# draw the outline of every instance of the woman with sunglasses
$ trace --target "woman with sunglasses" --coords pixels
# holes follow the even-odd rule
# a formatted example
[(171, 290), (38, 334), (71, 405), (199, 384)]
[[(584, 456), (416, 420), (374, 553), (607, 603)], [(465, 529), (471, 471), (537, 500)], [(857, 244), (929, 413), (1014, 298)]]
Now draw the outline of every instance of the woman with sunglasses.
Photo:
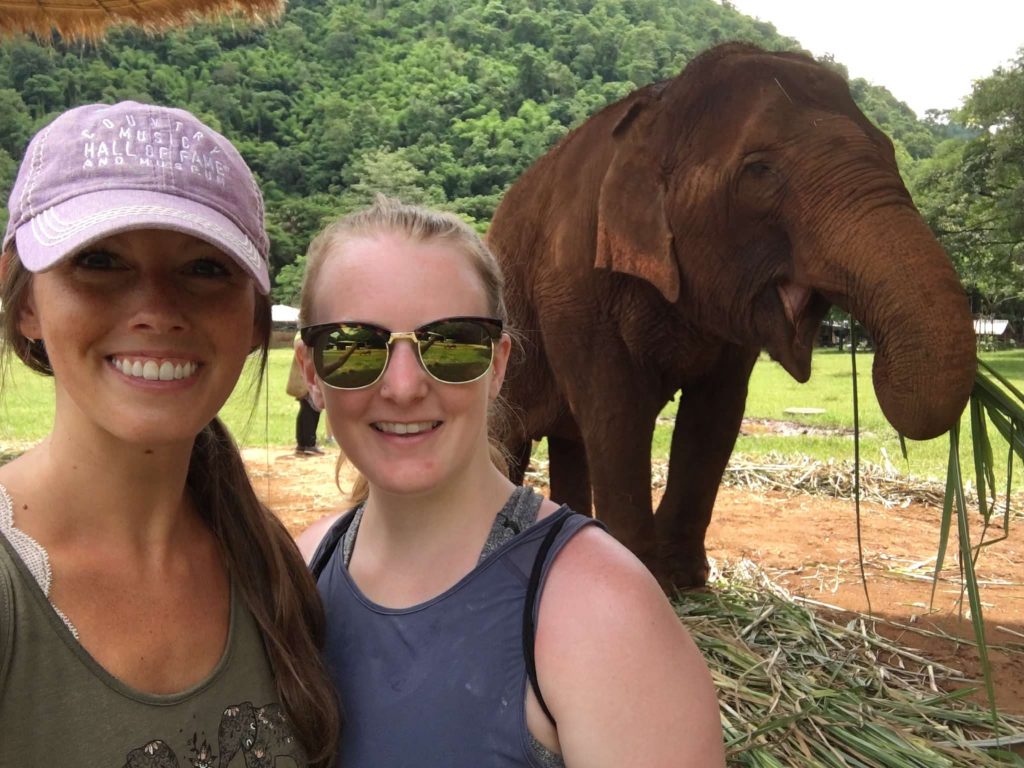
[(146, 766), (331, 765), (339, 729), (336, 696), (319, 655), (324, 619), (313, 581), (288, 533), (253, 493), (237, 447), (217, 416), (253, 350), (264, 367), (270, 328), (269, 286), (262, 200), (253, 176), (230, 142), (183, 110), (127, 102), (75, 108), (58, 117), (32, 138), (11, 195), (0, 268), (4, 352), (53, 379), (56, 403), (50, 436), (0, 468), (0, 766)]
[(359, 475), (351, 494), (357, 505), (345, 515), (315, 524), (299, 540), (317, 579), (328, 617), (325, 653), (348, 715), (338, 764), (347, 768), (414, 766), (454, 768), (489, 766), (723, 766), (722, 733), (711, 679), (703, 660), (649, 572), (592, 520), (509, 482), (502, 453), (491, 440), (499, 394), (511, 352), (496, 261), (474, 232), (457, 218), (380, 199), (374, 206), (330, 224), (310, 245), (300, 310), (306, 378), (313, 396), (326, 411), (338, 444)]

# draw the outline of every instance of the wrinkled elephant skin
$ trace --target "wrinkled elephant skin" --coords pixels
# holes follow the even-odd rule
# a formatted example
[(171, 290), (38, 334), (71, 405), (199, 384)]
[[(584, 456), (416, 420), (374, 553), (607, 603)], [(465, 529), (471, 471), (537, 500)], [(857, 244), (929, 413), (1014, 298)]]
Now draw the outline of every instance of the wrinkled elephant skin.
[[(703, 542), (719, 484), (741, 424), (750, 373), (760, 349), (765, 349), (798, 381), (810, 376), (812, 346), (821, 320), (832, 304), (846, 308), (867, 327), (876, 345), (874, 386), (887, 420), (908, 438), (923, 439), (940, 435), (959, 417), (972, 387), (975, 365), (974, 337), (966, 296), (944, 251), (920, 217), (898, 173), (892, 143), (858, 111), (841, 76), (801, 54), (765, 52), (745, 44), (728, 44), (706, 51), (674, 79), (642, 88), (590, 118), (529, 169), (502, 199), (487, 237), (505, 272), (511, 325), (521, 332), (525, 358), (509, 372), (506, 394), (518, 414), (508, 447), (518, 462), (513, 479), (522, 479), (532, 439), (548, 436), (552, 498), (596, 515), (659, 576), (664, 585), (697, 586), (707, 578)], [(652, 514), (650, 450), (655, 421), (663, 406), (681, 389), (667, 487), (656, 514)]]

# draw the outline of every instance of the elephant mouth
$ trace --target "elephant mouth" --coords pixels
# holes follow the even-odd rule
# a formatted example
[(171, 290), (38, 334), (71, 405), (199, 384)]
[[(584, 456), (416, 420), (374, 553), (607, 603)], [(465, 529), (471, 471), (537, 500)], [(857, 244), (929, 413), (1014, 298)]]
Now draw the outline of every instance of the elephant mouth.
[(774, 291), (765, 291), (764, 298), (771, 306), (769, 326), (765, 345), (770, 355), (798, 382), (806, 382), (810, 377), (813, 346), (820, 323), (832, 304), (826, 297), (808, 286), (784, 279), (774, 285)]

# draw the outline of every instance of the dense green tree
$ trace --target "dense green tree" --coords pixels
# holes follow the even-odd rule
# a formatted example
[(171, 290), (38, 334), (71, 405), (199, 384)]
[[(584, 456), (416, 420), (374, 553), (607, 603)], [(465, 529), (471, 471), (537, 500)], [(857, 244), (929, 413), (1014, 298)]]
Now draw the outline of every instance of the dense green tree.
[[(7, 151), (0, 147), (0, 195), (5, 201), (9, 196), (17, 171), (17, 163)], [(5, 207), (0, 210), (0, 230), (5, 230), (8, 220), (8, 209)]]
[(940, 140), (931, 155), (910, 172), (910, 186), (917, 204), (950, 255), (971, 295), (975, 311), (1024, 315), (1024, 121), (1024, 49), (1013, 65), (996, 70), (990, 77), (977, 81), (962, 110), (945, 115), (931, 114), (923, 125)]
[(20, 157), (31, 135), (33, 125), (29, 110), (20, 93), (12, 89), (5, 88), (0, 90), (0, 114), (3, 118), (0, 122), (0, 149), (4, 150), (8, 156)]
[(353, 163), (352, 181), (341, 197), (342, 208), (347, 212), (370, 204), (378, 193), (399, 198), (409, 203), (436, 206), (445, 203), (444, 191), (429, 184), (425, 173), (407, 159), (404, 151), (381, 148), (367, 151)]
[(965, 105), (962, 116), (969, 127), (980, 129), (982, 133), (971, 143), (977, 146), (977, 165), (971, 176), (977, 190), (991, 200), (993, 215), (1018, 248), (1024, 240), (1024, 47), (1013, 64), (1006, 68), (999, 68), (989, 77), (977, 82)]

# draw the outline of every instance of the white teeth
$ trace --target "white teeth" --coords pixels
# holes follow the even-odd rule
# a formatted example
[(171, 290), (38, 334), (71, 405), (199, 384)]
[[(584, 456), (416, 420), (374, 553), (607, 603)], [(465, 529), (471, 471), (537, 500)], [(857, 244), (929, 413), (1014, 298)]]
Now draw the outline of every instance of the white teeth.
[(132, 360), (113, 357), (112, 361), (117, 370), (125, 375), (152, 381), (167, 381), (178, 380), (190, 377), (196, 372), (199, 366), (197, 362), (173, 362), (169, 360), (160, 361), (156, 359)]
[(432, 429), (437, 422), (402, 423), (398, 422), (379, 422), (374, 425), (382, 432), (402, 435), (407, 434), (417, 434)]

